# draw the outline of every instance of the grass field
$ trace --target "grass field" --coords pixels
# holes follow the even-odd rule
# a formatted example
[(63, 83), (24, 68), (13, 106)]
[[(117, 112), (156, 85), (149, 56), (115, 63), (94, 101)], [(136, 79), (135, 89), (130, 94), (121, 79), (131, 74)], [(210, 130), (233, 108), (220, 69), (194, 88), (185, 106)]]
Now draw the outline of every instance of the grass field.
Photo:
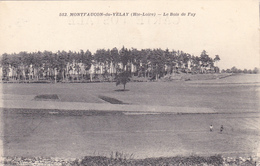
[[(118, 91), (121, 87), (116, 87), (114, 83), (59, 84), (3, 84), (3, 99), (8, 100), (34, 100), (34, 96), (46, 96), (57, 95), (60, 102), (110, 103), (110, 101), (119, 101), (123, 103), (141, 105), (165, 105), (175, 107), (194, 107), (199, 108), (204, 107), (216, 110), (227, 110), (228, 114), (183, 114), (177, 115), (171, 114), (137, 115), (116, 114), (112, 113), (100, 114), (88, 113), (84, 115), (67, 114), (52, 114), (53, 110), (30, 111), (26, 110), (2, 109), (2, 118), (4, 125), (4, 156), (44, 156), (72, 158), (81, 158), (87, 155), (95, 155), (108, 156), (112, 152), (122, 152), (126, 154), (134, 154), (134, 158), (139, 158), (182, 155), (188, 156), (195, 154), (205, 156), (219, 154), (226, 156), (254, 156), (259, 155), (259, 126), (260, 122), (259, 105), (259, 91), (260, 83), (258, 75), (239, 75), (216, 80), (192, 81), (152, 82), (128, 83), (126, 87), (129, 91)], [(219, 133), (219, 126), (224, 124), (224, 133)], [(209, 124), (214, 125), (214, 132), (209, 132)], [(45, 115), (42, 111), (50, 112)]]
[(142, 105), (161, 105), (181, 107), (197, 107), (195, 108), (206, 107), (216, 109), (231, 110), (235, 112), (242, 112), (245, 110), (259, 110), (259, 90), (260, 86), (259, 75), (239, 75), (237, 76), (233, 76), (217, 80), (191, 81), (156, 82), (131, 82), (126, 85), (126, 88), (130, 91), (117, 91), (123, 87), (115, 86), (115, 83), (85, 83), (79, 84), (78, 83), (64, 84), (3, 84), (3, 90), (4, 98), (10, 99), (12, 100), (16, 98), (21, 99), (29, 99), (33, 100), (36, 95), (58, 95), (60, 102), (75, 102), (98, 103), (107, 103), (106, 101), (101, 99), (100, 96), (121, 101), (123, 103)]
[[(212, 155), (219, 154), (235, 156), (239, 155), (244, 156), (248, 156), (255, 155), (257, 148), (257, 142), (259, 139), (259, 113), (231, 114), (202, 114), (166, 115), (130, 115), (116, 114), (80, 115), (61, 115), (45, 114), (29, 112), (26, 110), (10, 110), (8, 109), (3, 111), (4, 131), (5, 138), (4, 144), (5, 156), (42, 156), (65, 157), (82, 157), (86, 155), (108, 155), (112, 152), (123, 152), (126, 154), (134, 154), (136, 158), (154, 157), (163, 156), (190, 155), (194, 154), (201, 155)], [(209, 126), (211, 123), (214, 127), (213, 132), (209, 132)], [(224, 130), (222, 134), (219, 131), (220, 125), (224, 125)]]

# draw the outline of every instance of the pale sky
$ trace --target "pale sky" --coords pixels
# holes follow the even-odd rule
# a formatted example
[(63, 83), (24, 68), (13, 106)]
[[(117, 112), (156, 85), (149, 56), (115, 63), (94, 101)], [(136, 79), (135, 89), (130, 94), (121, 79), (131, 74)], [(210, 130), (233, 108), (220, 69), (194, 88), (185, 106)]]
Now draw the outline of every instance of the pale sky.
[[(259, 67), (260, 62), (259, 57), (259, 0), (218, 1), (194, 0), (189, 1), (87, 1), (64, 1), (46, 2), (42, 1), (36, 2), (27, 1), (21, 2), (16, 1), (10, 2), (0, 2), (0, 54), (24, 51), (30, 52), (47, 50), (49, 51), (66, 50), (78, 51), (81, 49), (85, 50), (89, 49), (93, 53), (100, 48), (111, 49), (115, 47), (121, 50), (122, 46), (129, 48), (156, 48), (180, 50), (198, 56), (205, 49), (213, 59), (218, 54), (221, 59), (218, 64), (221, 69), (230, 68), (234, 66), (241, 69)], [(129, 16), (89, 16), (79, 17), (59, 16), (59, 13), (77, 13), (81, 13), (100, 12), (105, 13), (122, 12), (155, 13), (157, 16), (141, 16), (137, 17)], [(162, 16), (165, 13), (186, 13), (186, 16)], [(195, 16), (187, 16), (188, 12), (195, 13)]]

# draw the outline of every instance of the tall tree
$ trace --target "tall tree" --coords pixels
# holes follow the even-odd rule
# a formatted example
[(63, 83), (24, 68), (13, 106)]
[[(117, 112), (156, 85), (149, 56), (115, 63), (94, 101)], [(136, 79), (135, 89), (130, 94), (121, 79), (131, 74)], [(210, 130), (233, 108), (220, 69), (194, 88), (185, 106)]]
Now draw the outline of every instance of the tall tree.
[(214, 62), (216, 62), (216, 67), (218, 67), (217, 63), (219, 63), (217, 62), (221, 60), (220, 59), (219, 55), (215, 55)]
[(118, 70), (118, 64), (120, 61), (119, 52), (117, 48), (116, 47), (114, 48), (110, 51), (111, 59), (113, 67), (113, 69), (117, 70), (115, 71), (117, 74)]
[(122, 62), (124, 72), (125, 71), (127, 71), (127, 65), (130, 58), (129, 57), (129, 53), (128, 49), (124, 48), (124, 45), (123, 47), (120, 51), (119, 53), (120, 57), (120, 61)]

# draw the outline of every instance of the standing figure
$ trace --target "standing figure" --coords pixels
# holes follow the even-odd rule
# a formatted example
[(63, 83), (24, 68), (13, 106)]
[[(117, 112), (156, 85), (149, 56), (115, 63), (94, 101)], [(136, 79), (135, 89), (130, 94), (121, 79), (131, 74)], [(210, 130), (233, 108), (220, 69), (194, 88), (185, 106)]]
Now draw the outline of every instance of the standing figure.
[(224, 128), (222, 124), (220, 128), (220, 132), (221, 134)]
[(213, 125), (210, 125), (210, 132), (214, 131), (213, 130)]

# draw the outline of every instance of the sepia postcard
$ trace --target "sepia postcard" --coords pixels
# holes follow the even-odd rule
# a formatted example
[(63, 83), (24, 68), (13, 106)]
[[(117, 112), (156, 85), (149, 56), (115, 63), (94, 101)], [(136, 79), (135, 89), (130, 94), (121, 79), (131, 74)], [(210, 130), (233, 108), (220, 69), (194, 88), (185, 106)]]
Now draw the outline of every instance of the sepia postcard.
[(259, 13), (260, 2), (256, 0), (216, 0), (208, 1), (204, 0), (170, 1), (166, 0), (148, 1), (0, 1), (0, 129), (1, 165), (206, 165), (260, 165), (260, 117), (259, 92), (260, 88)]

